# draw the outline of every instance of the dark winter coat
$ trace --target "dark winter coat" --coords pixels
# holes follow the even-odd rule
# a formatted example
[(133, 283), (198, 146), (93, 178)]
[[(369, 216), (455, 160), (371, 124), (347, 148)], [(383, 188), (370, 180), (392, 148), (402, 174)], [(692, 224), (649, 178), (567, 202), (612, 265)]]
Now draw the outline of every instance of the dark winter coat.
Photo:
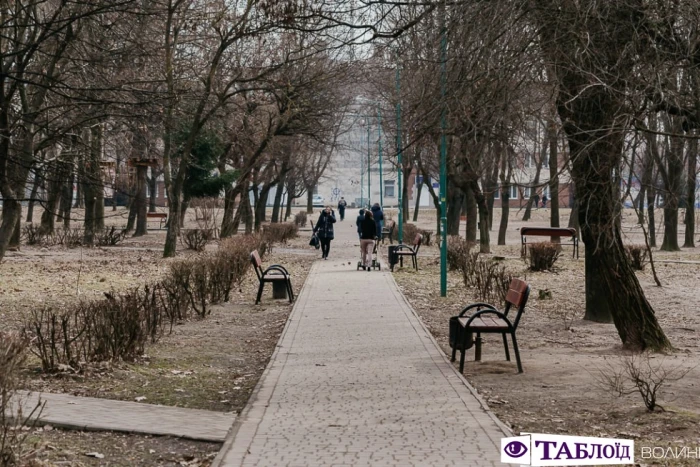
[(356, 219), (356, 225), (358, 234), (361, 234), (361, 227), (362, 223), (364, 220), (365, 219), (364, 210), (360, 210), (359, 214)]
[(384, 215), (382, 210), (378, 203), (376, 204), (371, 207), (371, 211), (373, 215), (375, 224), (376, 224), (376, 228), (378, 232), (381, 232), (382, 227), (384, 219)]
[(316, 232), (319, 238), (328, 239), (332, 240), (334, 237), (334, 229), (333, 225), (336, 221), (335, 215), (332, 213), (328, 215), (324, 209), (319, 217), (314, 232)]
[(368, 217), (364, 217), (360, 225), (360, 239), (369, 239), (374, 240), (377, 236), (376, 224), (375, 224), (374, 220)]

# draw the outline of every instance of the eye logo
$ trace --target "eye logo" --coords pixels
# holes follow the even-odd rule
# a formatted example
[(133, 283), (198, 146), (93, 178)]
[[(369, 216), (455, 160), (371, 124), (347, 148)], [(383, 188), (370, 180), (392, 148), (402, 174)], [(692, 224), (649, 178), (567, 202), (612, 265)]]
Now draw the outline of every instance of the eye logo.
[(507, 455), (513, 458), (517, 458), (521, 457), (526, 454), (528, 450), (527, 446), (523, 443), (519, 441), (512, 441), (505, 446), (504, 450)]

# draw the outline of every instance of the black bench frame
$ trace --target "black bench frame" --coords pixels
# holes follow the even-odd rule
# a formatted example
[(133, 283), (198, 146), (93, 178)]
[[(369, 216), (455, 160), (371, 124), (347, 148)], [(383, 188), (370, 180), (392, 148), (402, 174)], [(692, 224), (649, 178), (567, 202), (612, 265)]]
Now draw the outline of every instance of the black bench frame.
[(262, 261), (256, 249), (250, 254), (251, 263), (252, 263), (259, 281), (259, 286), (256, 301), (256, 305), (260, 302), (265, 283), (271, 282), (285, 281), (286, 288), (288, 293), (289, 302), (291, 303), (294, 299), (294, 295), (291, 282), (291, 277), (286, 268), (280, 265), (274, 264), (263, 270)]
[(151, 213), (147, 213), (147, 220), (150, 218), (157, 218), (160, 220), (159, 229), (163, 229), (163, 225), (167, 224), (168, 217), (168, 213), (154, 212), (149, 212)]
[(571, 243), (559, 243), (563, 246), (573, 246), (572, 259), (574, 256), (579, 259), (579, 241), (576, 229), (570, 228), (542, 227), (522, 227), (520, 231), (521, 239), (521, 257), (525, 258), (527, 255), (527, 236), (562, 237), (571, 237)]
[[(468, 305), (458, 315), (451, 318), (449, 323), (450, 345), (452, 349), (451, 361), (455, 362), (457, 350), (461, 352), (459, 370), (463, 373), (466, 350), (476, 344), (475, 353), (475, 361), (481, 361), (481, 333), (501, 333), (504, 345), (506, 360), (510, 362), (510, 356), (506, 334), (511, 335), (519, 374), (523, 372), (516, 336), (517, 327), (528, 300), (530, 292), (530, 286), (525, 282), (515, 278), (510, 283), (503, 312), (497, 310), (495, 306), (487, 303), (476, 303)], [(509, 312), (512, 307), (517, 307), (517, 313), (512, 323), (508, 317)], [(475, 308), (479, 311), (471, 315), (465, 314)], [(476, 340), (473, 339), (472, 333), (476, 333)]]
[(391, 221), (393, 222), (392, 223), (390, 227), (383, 227), (381, 233), (381, 239), (382, 243), (384, 243), (384, 239), (388, 237), (390, 241), (390, 244), (393, 244), (393, 233), (396, 227), (396, 222)]
[[(417, 233), (412, 246), (404, 244), (400, 244), (395, 247), (394, 254), (398, 257), (401, 267), (403, 267), (403, 256), (411, 256), (412, 262), (413, 267), (418, 271), (417, 256), (418, 252), (422, 243), (423, 235)], [(392, 270), (395, 264), (391, 264), (391, 272)]]

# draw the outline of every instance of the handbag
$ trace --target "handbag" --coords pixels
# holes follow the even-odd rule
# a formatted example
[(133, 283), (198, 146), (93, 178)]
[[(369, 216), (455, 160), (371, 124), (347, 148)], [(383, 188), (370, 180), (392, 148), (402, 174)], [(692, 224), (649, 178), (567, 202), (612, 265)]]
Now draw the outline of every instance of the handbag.
[(320, 247), (320, 242), (318, 236), (314, 233), (311, 238), (309, 245), (314, 247), (317, 249), (321, 248)]

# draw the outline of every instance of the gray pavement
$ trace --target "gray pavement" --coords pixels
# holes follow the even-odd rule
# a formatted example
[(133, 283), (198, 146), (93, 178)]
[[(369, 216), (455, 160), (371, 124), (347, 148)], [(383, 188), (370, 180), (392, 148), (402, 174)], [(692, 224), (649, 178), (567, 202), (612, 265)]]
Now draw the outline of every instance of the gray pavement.
[(400, 293), (387, 267), (369, 272), (355, 270), (360, 248), (354, 228), (355, 210), (350, 210), (344, 222), (337, 222), (329, 259), (316, 261), (298, 298), (277, 348), (247, 406), (236, 421), (222, 450), (214, 462), (215, 466), (445, 466), (453, 465), (486, 466), (500, 465), (500, 438), (510, 434), (450, 363)]
[(119, 401), (62, 394), (20, 392), (15, 403), (21, 402), (25, 418), (36, 407), (38, 399), (46, 403), (40, 415), (40, 424), (48, 424), (58, 427), (86, 430), (113, 431), (157, 435), (166, 435), (203, 441), (222, 442), (236, 417), (234, 413), (225, 413), (194, 409), (179, 408), (133, 402)]

